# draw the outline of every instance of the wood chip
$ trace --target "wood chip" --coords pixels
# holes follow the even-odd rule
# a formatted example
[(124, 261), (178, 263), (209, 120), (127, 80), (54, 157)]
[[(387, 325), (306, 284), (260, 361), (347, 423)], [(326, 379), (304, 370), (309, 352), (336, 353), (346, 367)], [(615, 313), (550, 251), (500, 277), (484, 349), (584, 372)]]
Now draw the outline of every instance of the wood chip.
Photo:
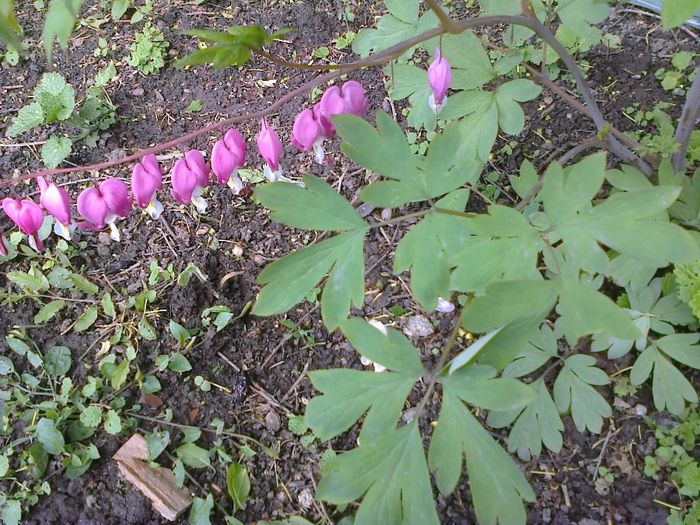
[(178, 487), (174, 475), (170, 470), (160, 467), (151, 467), (148, 463), (148, 448), (145, 438), (139, 434), (134, 434), (113, 456), (123, 477), (141, 491), (144, 495), (150, 499), (153, 506), (166, 520), (173, 521), (191, 505), (192, 499), (187, 489)]

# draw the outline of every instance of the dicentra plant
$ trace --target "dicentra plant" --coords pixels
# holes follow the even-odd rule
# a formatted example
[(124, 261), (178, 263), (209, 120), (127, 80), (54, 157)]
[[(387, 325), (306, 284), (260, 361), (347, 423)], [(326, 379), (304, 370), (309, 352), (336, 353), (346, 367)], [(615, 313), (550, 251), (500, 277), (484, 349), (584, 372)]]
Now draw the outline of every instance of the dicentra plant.
[[(481, 1), (484, 15), (455, 20), (434, 0), (427, 0), (424, 13), (418, 0), (386, 0), (389, 13), (354, 39), (353, 48), (363, 59), (335, 66), (290, 63), (263, 49), (277, 37), (254, 27), (192, 32), (208, 44), (179, 64), (244, 65), (255, 53), (286, 67), (328, 72), (309, 81), (258, 112), (228, 119), (134, 155), (96, 165), (52, 170), (23, 176), (4, 185), (34, 177), (108, 168), (143, 159), (134, 172), (134, 190), (143, 196), (138, 205), (154, 212), (163, 174), (152, 155), (246, 119), (266, 117), (293, 98), (355, 69), (385, 64), (391, 98), (408, 101), (406, 125), (425, 138), (426, 147), (416, 149), (399, 122), (379, 110), (373, 124), (363, 119), (365, 93), (352, 82), (328, 90), (318, 106), (300, 113), (292, 133), (295, 147), (321, 155), (320, 144), (338, 132), (344, 154), (376, 177), (359, 192), (359, 200), (376, 208), (398, 210), (390, 220), (363, 217), (352, 203), (323, 180), (308, 174), (297, 185), (281, 174), (281, 142), (265, 120), (257, 142), (270, 182), (254, 190), (275, 221), (299, 229), (320, 232), (319, 240), (270, 264), (257, 278), (262, 288), (251, 313), (264, 317), (286, 312), (319, 287), (321, 316), (328, 331), (339, 330), (373, 369), (316, 370), (309, 375), (319, 394), (310, 401), (302, 422), (321, 440), (329, 441), (360, 425), (357, 446), (323, 462), (316, 498), (340, 506), (358, 501), (355, 523), (438, 523), (434, 489), (447, 496), (455, 490), (465, 468), (476, 518), (483, 524), (517, 524), (526, 522), (526, 506), (536, 498), (523, 471), (488, 429), (509, 427), (506, 449), (526, 460), (563, 447), (563, 414), (570, 414), (577, 430), (599, 433), (612, 412), (604, 386), (610, 383), (606, 364), (632, 353), (630, 382), (637, 386), (650, 380), (655, 407), (681, 416), (698, 398), (686, 367), (700, 368), (698, 312), (700, 301), (700, 171), (686, 165), (689, 141), (700, 111), (700, 75), (696, 72), (671, 145), (651, 151), (609, 124), (572, 56), (548, 27), (556, 22), (560, 34), (582, 38), (607, 15), (607, 5), (597, 1)], [(536, 169), (528, 160), (505, 182), (513, 188), (515, 204), (484, 199), (479, 181), (499, 134), (518, 136), (526, 124), (521, 103), (536, 99), (543, 85), (592, 119), (598, 132), (556, 160)], [(407, 273), (416, 309), (430, 312), (458, 303), (437, 358), (429, 358), (398, 330), (362, 316), (366, 288), (364, 247), (369, 232), (390, 225), (401, 225), (393, 254), (393, 273)], [(200, 152), (189, 152), (173, 169), (173, 196), (181, 203), (194, 203), (201, 212), (210, 170)], [(81, 214), (99, 229), (131, 210), (122, 187), (108, 180), (77, 204)], [(213, 148), (211, 167), (220, 183), (241, 191), (235, 172), (245, 161), (245, 141), (231, 132)], [(533, 68), (527, 60), (546, 65), (556, 55), (586, 104), (574, 99), (550, 79), (545, 68)], [(699, 3), (667, 0), (662, 18), (667, 28), (680, 24)], [(494, 25), (504, 27), (502, 42), (489, 41), (490, 53), (471, 29)], [(99, 217), (87, 202), (107, 201)], [(108, 207), (119, 189), (119, 212)], [(337, 101), (345, 110), (330, 110)]]

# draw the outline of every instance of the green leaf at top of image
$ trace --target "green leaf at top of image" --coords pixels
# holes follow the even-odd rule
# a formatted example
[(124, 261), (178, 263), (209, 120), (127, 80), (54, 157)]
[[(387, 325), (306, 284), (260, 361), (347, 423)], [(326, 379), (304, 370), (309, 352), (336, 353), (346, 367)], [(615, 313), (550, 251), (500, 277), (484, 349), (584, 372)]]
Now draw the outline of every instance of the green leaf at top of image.
[(111, 15), (113, 20), (119, 20), (125, 13), (130, 6), (131, 0), (113, 0), (111, 10)]
[(74, 330), (77, 332), (82, 332), (86, 330), (92, 326), (96, 320), (98, 316), (98, 311), (97, 307), (88, 307), (80, 316), (76, 321), (74, 325)]
[(71, 139), (66, 137), (60, 137), (52, 136), (42, 145), (41, 152), (42, 161), (47, 168), (53, 169), (59, 166), (70, 154), (72, 149), (73, 143)]
[(54, 421), (45, 417), (40, 419), (36, 427), (36, 434), (37, 438), (47, 453), (53, 455), (58, 455), (64, 452), (65, 442), (64, 438), (61, 432), (57, 429)]
[(260, 186), (256, 189), (256, 195), (262, 204), (271, 210), (271, 215), (274, 220), (283, 224), (304, 229), (326, 231), (345, 231), (368, 227), (367, 223), (361, 218), (349, 202), (324, 181), (311, 175), (307, 175), (303, 177), (305, 188), (283, 182), (270, 183)]
[(662, 7), (662, 22), (663, 28), (667, 30), (681, 25), (693, 16), (696, 12), (700, 10), (700, 0), (665, 0)]
[(0, 40), (6, 43), (9, 48), (17, 52), (21, 51), (21, 41), (22, 29), (18, 23), (15, 16), (15, 0), (0, 0)]
[(238, 463), (234, 462), (228, 467), (226, 481), (228, 493), (232, 500), (234, 512), (241, 508), (247, 500), (250, 492), (251, 484), (247, 469)]
[(430, 479), (418, 425), (415, 420), (401, 428), (387, 431), (374, 442), (361, 442), (360, 447), (338, 455), (327, 461), (324, 468), (326, 473), (318, 485), (317, 498), (336, 505), (347, 504), (362, 497), (355, 519), (355, 523), (367, 523), (419, 525), (437, 525), (439, 521), (432, 496)]
[(51, 0), (47, 12), (42, 36), (46, 55), (49, 61), (52, 59), (52, 52), (55, 41), (58, 41), (62, 48), (66, 48), (72, 34), (82, 4), (82, 0)]

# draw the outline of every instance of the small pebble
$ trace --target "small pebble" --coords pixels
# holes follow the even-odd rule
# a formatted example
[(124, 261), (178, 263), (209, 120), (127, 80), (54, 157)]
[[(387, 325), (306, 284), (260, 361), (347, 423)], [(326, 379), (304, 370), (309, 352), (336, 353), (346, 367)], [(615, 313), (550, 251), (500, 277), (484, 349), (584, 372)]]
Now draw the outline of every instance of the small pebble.
[(419, 337), (426, 337), (432, 335), (434, 332), (433, 326), (428, 319), (421, 315), (417, 315), (409, 318), (403, 329), (404, 334), (410, 338)]
[(101, 232), (98, 236), (98, 241), (99, 239), (100, 244), (107, 246), (111, 245), (112, 241), (111, 237), (110, 237), (109, 233), (105, 232)]
[(271, 432), (277, 432), (279, 429), (281, 424), (279, 415), (273, 411), (269, 411), (265, 417), (265, 424)]
[(647, 414), (647, 407), (641, 404), (639, 404), (634, 407), (635, 414), (642, 416)]
[(314, 499), (313, 495), (308, 488), (300, 492), (298, 496), (298, 502), (301, 508), (304, 509), (311, 507), (313, 505)]
[(143, 88), (141, 87), (137, 87), (131, 91), (131, 94), (135, 96), (140, 96), (144, 95), (145, 92)]

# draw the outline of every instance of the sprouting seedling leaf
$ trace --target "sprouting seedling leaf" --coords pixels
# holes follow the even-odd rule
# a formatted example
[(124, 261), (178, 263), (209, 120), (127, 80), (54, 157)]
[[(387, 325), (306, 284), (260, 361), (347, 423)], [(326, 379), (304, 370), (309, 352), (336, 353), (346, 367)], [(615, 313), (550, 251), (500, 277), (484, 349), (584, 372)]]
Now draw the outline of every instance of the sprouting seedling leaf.
[(251, 486), (250, 479), (246, 468), (239, 464), (234, 462), (228, 468), (226, 481), (228, 493), (232, 500), (234, 512), (239, 509), (244, 505), (248, 498)]
[(217, 69), (233, 66), (244, 66), (250, 59), (251, 51), (261, 49), (267, 44), (279, 39), (290, 30), (282, 30), (271, 34), (266, 32), (259, 24), (251, 26), (235, 26), (230, 28), (225, 32), (201, 29), (186, 31), (185, 34), (196, 37), (208, 45), (175, 62), (176, 67), (197, 66), (211, 63)]

